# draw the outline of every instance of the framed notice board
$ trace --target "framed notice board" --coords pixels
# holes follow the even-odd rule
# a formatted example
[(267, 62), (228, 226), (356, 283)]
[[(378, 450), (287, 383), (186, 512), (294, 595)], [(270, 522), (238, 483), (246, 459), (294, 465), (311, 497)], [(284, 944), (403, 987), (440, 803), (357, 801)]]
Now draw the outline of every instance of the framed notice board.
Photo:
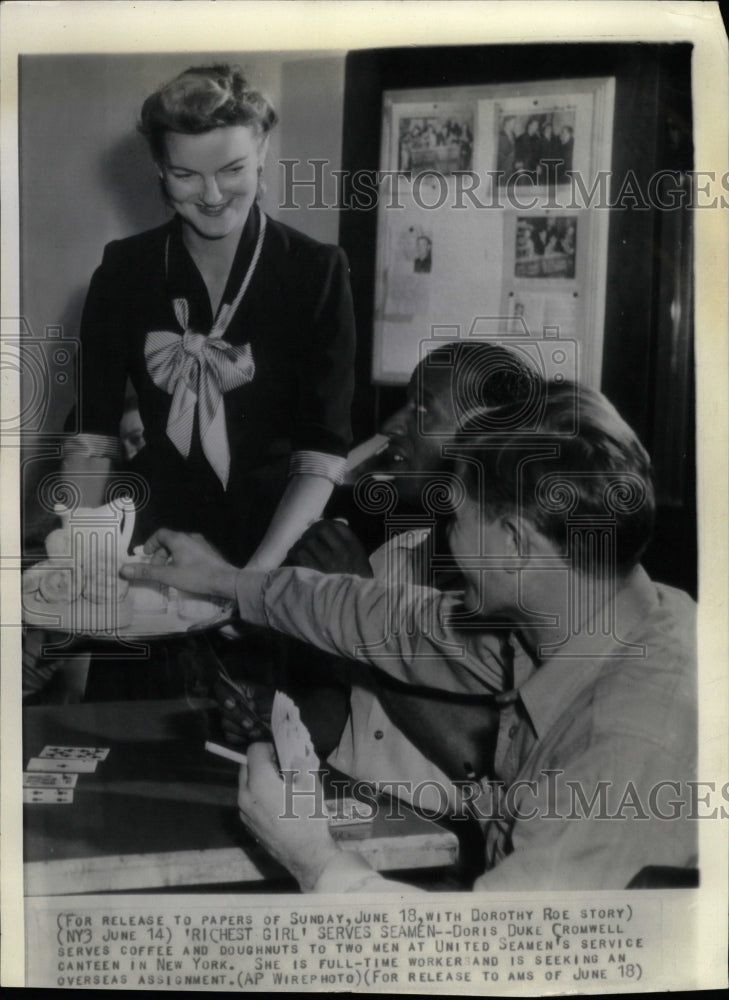
[[(602, 354), (609, 216), (595, 200), (608, 195), (598, 182), (609, 173), (612, 144), (614, 77), (385, 91), (382, 96), (372, 363), (371, 375), (374, 385), (405, 384), (421, 355), (444, 339), (523, 336), (539, 342), (545, 335), (576, 342), (573, 354), (579, 367), (569, 375), (599, 386)], [(549, 347), (542, 360), (545, 376), (554, 374)]]

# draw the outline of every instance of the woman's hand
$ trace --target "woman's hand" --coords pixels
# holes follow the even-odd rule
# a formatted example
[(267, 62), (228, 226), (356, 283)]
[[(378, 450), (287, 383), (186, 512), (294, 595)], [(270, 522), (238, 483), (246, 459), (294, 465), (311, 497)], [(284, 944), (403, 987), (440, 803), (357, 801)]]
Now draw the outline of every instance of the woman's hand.
[(152, 558), (149, 563), (129, 563), (122, 566), (120, 575), (127, 580), (154, 581), (196, 594), (217, 596), (232, 599), (236, 597), (236, 579), (238, 570), (226, 561), (201, 535), (181, 533), (162, 528), (155, 532), (145, 544), (144, 549)]
[(240, 766), (238, 804), (241, 820), (259, 842), (296, 878), (303, 892), (312, 891), (321, 873), (329, 861), (341, 851), (331, 837), (327, 818), (324, 813), (322, 788), (316, 772), (310, 771), (311, 764), (303, 763), (293, 773), (286, 773), (286, 785), (278, 774), (273, 746), (267, 743), (255, 743), (247, 750), (248, 764)]

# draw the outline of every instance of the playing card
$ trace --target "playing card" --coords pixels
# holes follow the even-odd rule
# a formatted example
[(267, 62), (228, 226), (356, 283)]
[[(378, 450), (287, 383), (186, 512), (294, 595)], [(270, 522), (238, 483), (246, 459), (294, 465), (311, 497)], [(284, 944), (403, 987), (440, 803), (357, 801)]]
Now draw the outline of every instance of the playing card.
[(98, 763), (96, 759), (56, 759), (39, 757), (29, 759), (26, 770), (30, 772), (66, 772), (91, 773), (95, 771)]
[(72, 788), (23, 788), (23, 804), (43, 803), (50, 804), (67, 804), (73, 802), (74, 792)]
[(310, 734), (301, 720), (298, 706), (285, 694), (276, 690), (273, 702), (271, 716), (271, 727), (280, 769), (284, 771), (310, 764), (312, 769), (319, 769), (319, 762), (315, 754)]
[(51, 746), (45, 746), (39, 756), (45, 759), (64, 760), (86, 760), (90, 759), (100, 761), (105, 760), (109, 753), (109, 748), (85, 747)]
[(78, 775), (74, 773), (23, 772), (23, 788), (74, 788), (78, 779)]

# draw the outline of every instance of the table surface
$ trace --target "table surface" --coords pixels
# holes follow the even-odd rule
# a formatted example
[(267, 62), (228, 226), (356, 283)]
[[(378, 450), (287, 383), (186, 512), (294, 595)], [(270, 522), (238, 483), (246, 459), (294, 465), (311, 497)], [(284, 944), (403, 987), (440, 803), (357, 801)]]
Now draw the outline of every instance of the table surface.
[[(248, 883), (256, 890), (275, 883), (284, 892), (293, 888), (286, 872), (248, 835), (238, 819), (236, 804), (238, 766), (204, 750), (205, 739), (219, 740), (214, 704), (208, 700), (168, 701), (112, 702), (25, 708), (23, 729), (24, 765), (47, 745), (110, 747), (107, 759), (98, 763), (95, 773), (79, 773), (72, 804), (33, 804), (24, 806), (25, 895), (51, 895)], [(382, 802), (372, 823), (339, 828), (334, 833), (345, 849), (356, 849), (378, 870), (425, 869), (452, 865), (459, 851), (455, 835), (399, 804), (399, 818), (388, 817), (389, 806)]]

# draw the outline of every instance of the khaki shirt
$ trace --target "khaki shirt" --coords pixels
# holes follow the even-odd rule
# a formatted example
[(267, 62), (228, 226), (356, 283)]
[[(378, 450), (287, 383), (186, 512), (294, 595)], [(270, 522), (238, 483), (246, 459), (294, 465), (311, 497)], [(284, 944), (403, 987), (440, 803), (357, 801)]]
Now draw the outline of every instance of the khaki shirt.
[[(331, 765), (357, 779), (384, 784), (392, 781), (398, 784), (391, 792), (400, 798), (434, 814), (452, 814), (460, 808), (461, 794), (445, 773), (422, 753), (390, 719), (378, 696), (376, 681), (371, 681), (368, 671), (363, 671), (352, 683), (349, 715), (337, 747), (327, 759)], [(428, 543), (431, 529), (427, 527), (402, 532), (377, 549), (370, 558), (374, 577), (381, 581), (420, 584), (427, 579)], [(517, 672), (522, 665), (531, 673), (533, 666), (523, 653), (523, 660), (517, 654)], [(493, 687), (490, 677), (481, 693), (494, 693), (503, 689)], [(501, 656), (495, 638), (493, 644), (494, 655)]]
[[(638, 568), (608, 608), (610, 628), (585, 628), (556, 650), (547, 650), (541, 666), (506, 699), (501, 714), (495, 767), (502, 786), (489, 785), (477, 804), (486, 822), (488, 869), (475, 883), (476, 890), (504, 890), (624, 888), (644, 865), (696, 866), (696, 820), (690, 818), (697, 752), (695, 603), (684, 593), (654, 583)], [(474, 635), (455, 657), (449, 645), (454, 635), (436, 624), (452, 607), (450, 596), (414, 588), (392, 594), (378, 582), (348, 577), (326, 577), (303, 570), (280, 570), (268, 575), (241, 572), (238, 593), (242, 616), (350, 656), (360, 652), (400, 679), (469, 692), (502, 681), (500, 660)], [(369, 872), (361, 857), (339, 856), (322, 875), (315, 891), (402, 891), (401, 887)], [(427, 624), (427, 633), (401, 627), (403, 619)]]

